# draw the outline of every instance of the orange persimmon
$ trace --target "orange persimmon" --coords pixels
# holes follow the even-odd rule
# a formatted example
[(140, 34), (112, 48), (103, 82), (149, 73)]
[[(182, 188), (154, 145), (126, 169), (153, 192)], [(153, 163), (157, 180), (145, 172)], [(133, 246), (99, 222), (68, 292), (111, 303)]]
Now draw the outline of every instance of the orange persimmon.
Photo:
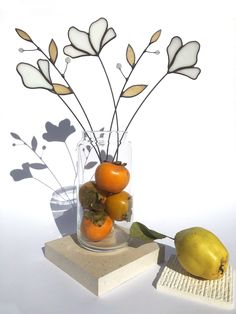
[(107, 192), (114, 193), (118, 193), (122, 191), (128, 184), (129, 183), (130, 175), (128, 170), (125, 166), (125, 165), (119, 162), (102, 162), (97, 168), (95, 174), (95, 179), (97, 187), (102, 190)]
[(121, 191), (123, 192), (117, 193), (107, 197), (106, 202), (106, 210), (110, 217), (114, 220), (121, 221), (123, 220), (130, 221), (132, 208), (132, 196), (128, 193), (125, 191)]
[(113, 220), (109, 217), (111, 216), (106, 215), (103, 219), (98, 222), (93, 222), (93, 220), (92, 219), (85, 216), (83, 216), (80, 227), (81, 232), (89, 241), (93, 241), (95, 242), (103, 240), (111, 231), (113, 226)]

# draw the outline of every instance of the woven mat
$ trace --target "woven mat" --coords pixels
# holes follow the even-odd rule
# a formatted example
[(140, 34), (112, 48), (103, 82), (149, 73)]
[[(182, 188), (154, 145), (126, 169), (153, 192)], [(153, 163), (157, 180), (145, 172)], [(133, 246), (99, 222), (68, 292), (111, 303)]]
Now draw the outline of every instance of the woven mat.
[(159, 291), (163, 291), (172, 294), (185, 297), (192, 300), (201, 301), (208, 303), (213, 304), (217, 306), (232, 309), (233, 307), (233, 270), (230, 265), (222, 278), (217, 280), (204, 280), (196, 278), (187, 273), (181, 266), (178, 261), (176, 256), (172, 255), (163, 269), (159, 275), (156, 284), (156, 289)]

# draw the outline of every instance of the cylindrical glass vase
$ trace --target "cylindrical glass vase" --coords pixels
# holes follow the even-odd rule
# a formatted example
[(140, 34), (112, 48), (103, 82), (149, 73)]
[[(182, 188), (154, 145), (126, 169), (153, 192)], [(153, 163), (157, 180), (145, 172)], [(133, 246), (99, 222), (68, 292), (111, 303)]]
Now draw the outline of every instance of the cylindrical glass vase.
[(77, 235), (80, 245), (88, 249), (96, 251), (106, 251), (113, 250), (124, 247), (128, 244), (129, 233), (132, 217), (132, 208), (133, 200), (131, 192), (131, 143), (127, 139), (127, 133), (114, 131), (84, 131), (81, 140), (78, 145), (78, 190), (77, 195), (78, 199), (77, 204)]

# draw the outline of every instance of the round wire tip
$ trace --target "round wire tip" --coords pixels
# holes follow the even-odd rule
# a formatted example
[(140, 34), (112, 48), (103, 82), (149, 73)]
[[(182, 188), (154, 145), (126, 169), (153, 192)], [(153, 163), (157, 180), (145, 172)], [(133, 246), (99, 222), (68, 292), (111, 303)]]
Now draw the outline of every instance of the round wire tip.
[(71, 62), (71, 58), (70, 57), (66, 57), (65, 60), (66, 63), (70, 63)]
[(21, 54), (22, 52), (23, 54), (24, 50), (23, 48), (19, 48), (18, 50)]
[(120, 70), (122, 67), (121, 63), (117, 63), (116, 66), (116, 68)]

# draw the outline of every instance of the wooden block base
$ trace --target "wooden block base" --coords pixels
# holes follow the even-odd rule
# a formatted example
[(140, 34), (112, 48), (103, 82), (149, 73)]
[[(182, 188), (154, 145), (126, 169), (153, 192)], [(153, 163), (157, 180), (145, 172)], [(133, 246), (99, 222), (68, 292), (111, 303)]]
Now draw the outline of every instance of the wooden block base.
[(105, 293), (146, 270), (151, 266), (156, 265), (164, 256), (164, 247), (160, 246), (156, 243), (147, 243), (137, 246), (139, 247), (129, 246), (114, 251), (104, 252), (93, 252), (85, 249), (80, 246), (77, 241), (76, 235), (66, 236), (62, 238), (45, 243), (45, 256), (53, 263), (93, 293), (98, 296)]

